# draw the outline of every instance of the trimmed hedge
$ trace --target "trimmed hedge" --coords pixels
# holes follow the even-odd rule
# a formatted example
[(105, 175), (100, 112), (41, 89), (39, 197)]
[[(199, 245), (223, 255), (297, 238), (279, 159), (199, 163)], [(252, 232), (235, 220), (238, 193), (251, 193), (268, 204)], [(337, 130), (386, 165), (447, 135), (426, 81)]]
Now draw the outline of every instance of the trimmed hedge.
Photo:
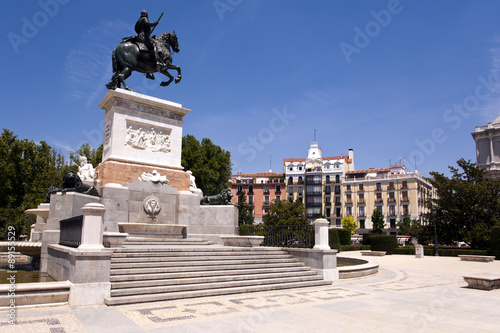
[(333, 229), (329, 229), (329, 245), (331, 249), (337, 249), (337, 251), (340, 247), (340, 242), (338, 233), (338, 229), (332, 228)]
[(394, 252), (398, 247), (397, 239), (396, 235), (379, 235), (373, 234), (370, 236), (371, 250), (374, 251), (385, 251), (387, 255), (388, 254), (393, 254)]
[(490, 242), (490, 248), (491, 254), (495, 256), (497, 260), (500, 260), (500, 226), (496, 226), (491, 229)]
[(371, 235), (372, 234), (367, 233), (365, 234), (363, 234), (363, 238), (362, 243), (364, 245), (371, 245), (370, 239)]
[[(469, 255), (488, 255), (488, 251), (486, 250), (469, 249), (465, 248), (451, 247), (441, 247), (437, 249), (440, 256), (448, 256)], [(395, 249), (394, 254), (413, 255), (415, 254), (415, 246), (406, 246)], [(424, 246), (424, 256), (434, 256), (434, 252), (435, 250), (433, 246)]]
[(351, 245), (351, 234), (350, 230), (344, 229), (337, 229), (340, 245)]
[(344, 251), (355, 251), (366, 250), (370, 250), (370, 246), (368, 245), (340, 245), (340, 247), (339, 252)]

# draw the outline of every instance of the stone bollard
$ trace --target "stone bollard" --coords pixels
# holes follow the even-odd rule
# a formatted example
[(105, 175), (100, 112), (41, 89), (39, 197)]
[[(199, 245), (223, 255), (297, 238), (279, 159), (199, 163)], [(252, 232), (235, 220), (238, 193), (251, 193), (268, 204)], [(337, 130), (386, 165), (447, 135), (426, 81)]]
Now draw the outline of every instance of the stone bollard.
[(415, 246), (415, 257), (418, 258), (423, 258), (424, 256), (424, 250), (423, 245), (417, 244)]
[(316, 219), (313, 223), (315, 226), (315, 244), (313, 248), (313, 249), (324, 250), (329, 250), (331, 249), (329, 245), (329, 240), (328, 236), (329, 236), (328, 228), (329, 222), (325, 219)]
[(103, 218), (105, 210), (104, 205), (97, 203), (90, 203), (81, 208), (84, 215), (82, 229), (81, 244), (77, 249), (84, 250), (95, 250), (104, 249), (103, 242)]

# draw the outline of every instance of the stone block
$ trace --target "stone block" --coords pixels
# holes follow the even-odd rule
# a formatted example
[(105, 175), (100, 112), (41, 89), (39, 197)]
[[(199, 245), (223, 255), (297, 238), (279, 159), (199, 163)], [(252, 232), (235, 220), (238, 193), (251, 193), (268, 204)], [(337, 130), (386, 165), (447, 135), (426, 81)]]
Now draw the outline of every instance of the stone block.
[(99, 283), (84, 283), (72, 284), (70, 289), (69, 298), (68, 302), (70, 306), (83, 306), (103, 304), (105, 298), (110, 297), (111, 286), (111, 282), (101, 282)]

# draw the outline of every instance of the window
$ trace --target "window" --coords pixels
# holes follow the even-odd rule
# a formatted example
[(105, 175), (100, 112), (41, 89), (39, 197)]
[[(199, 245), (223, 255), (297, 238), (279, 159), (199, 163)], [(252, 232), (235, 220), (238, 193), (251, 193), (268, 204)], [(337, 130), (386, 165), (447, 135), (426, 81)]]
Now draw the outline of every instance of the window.
[(396, 219), (390, 219), (390, 228), (396, 228)]
[(396, 216), (395, 207), (395, 205), (390, 205), (389, 208), (389, 216)]
[(336, 215), (337, 217), (341, 217), (341, 208), (336, 208)]
[(288, 185), (293, 185), (293, 177), (289, 177), (288, 180)]
[(395, 189), (394, 184), (394, 182), (389, 182), (388, 190), (389, 189), (390, 190), (394, 190)]
[(402, 207), (403, 215), (409, 215), (408, 212), (409, 212), (408, 205), (403, 205)]
[(389, 200), (387, 201), (391, 202), (395, 202), (395, 197), (394, 192), (389, 192)]
[(341, 226), (341, 219), (337, 218), (339, 219), (336, 219), (336, 226)]
[(407, 183), (407, 181), (402, 181), (402, 188), (404, 189), (408, 188)]
[(264, 204), (268, 205), (269, 203), (269, 196), (264, 196)]
[(331, 197), (330, 196), (326, 196), (325, 198), (325, 202), (328, 203), (332, 202), (331, 201)]
[(298, 194), (301, 195), (303, 194), (303, 188), (302, 187), (298, 187)]
[(250, 184), (248, 190), (250, 195), (250, 193), (253, 193), (253, 186), (251, 185)]
[(248, 203), (249, 205), (253, 205), (254, 203), (253, 199), (254, 199), (252, 195), (249, 195), (248, 198)]
[(269, 193), (269, 185), (265, 185), (264, 188), (264, 193)]
[(358, 215), (362, 217), (366, 216), (365, 215), (365, 208), (364, 206), (360, 206), (359, 208), (358, 206), (359, 212), (359, 214)]
[(335, 201), (336, 203), (340, 203), (341, 201), (340, 200), (340, 196), (335, 196)]
[(279, 196), (276, 196), (275, 200), (278, 200), (276, 201), (281, 200), (281, 196), (277, 195)]
[(352, 208), (353, 207), (350, 206), (346, 207), (346, 216), (352, 215)]
[(360, 227), (361, 229), (365, 229), (365, 221), (364, 219), (360, 219), (359, 221)]
[(293, 187), (289, 187), (289, 195), (293, 195)]
[(243, 188), (242, 185), (238, 185), (237, 188), (237, 192), (239, 192), (237, 193), (242, 192)]
[(402, 201), (407, 202), (408, 200), (408, 192), (406, 191), (402, 191)]
[(363, 186), (363, 184), (359, 184), (359, 191), (364, 191)]
[(281, 191), (281, 186), (280, 185), (276, 185), (275, 190), (276, 193), (280, 193)]
[(378, 192), (380, 193), (376, 193), (376, 202), (378, 203), (382, 202), (382, 193)]
[(289, 171), (293, 171), (293, 166), (290, 166), (289, 169)]
[(382, 189), (381, 183), (376, 183), (376, 191), (381, 191)]
[(340, 191), (340, 187), (341, 186), (337, 185), (335, 187), (335, 194), (340, 194), (341, 190)]
[(331, 209), (330, 208), (326, 208), (326, 214), (324, 214), (328, 217), (330, 217), (331, 213)]
[(351, 185), (346, 185), (346, 192), (351, 192)]
[(338, 183), (340, 182), (340, 177), (341, 176), (337, 175), (335, 177), (335, 182)]
[(382, 215), (383, 213), (383, 206), (376, 206), (376, 209), (378, 209)]
[(352, 199), (351, 194), (346, 194), (346, 204), (350, 204), (352, 203)]
[(365, 203), (364, 198), (364, 194), (358, 194), (358, 204), (363, 204)]
[(325, 186), (325, 194), (330, 194), (331, 192), (331, 186)]

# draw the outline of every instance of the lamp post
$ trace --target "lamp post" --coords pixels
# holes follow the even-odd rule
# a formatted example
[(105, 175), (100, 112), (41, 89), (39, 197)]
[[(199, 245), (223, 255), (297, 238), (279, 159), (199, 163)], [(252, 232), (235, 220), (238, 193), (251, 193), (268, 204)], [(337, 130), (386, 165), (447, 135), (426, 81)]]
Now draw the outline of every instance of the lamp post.
[(435, 235), (434, 243), (435, 251), (434, 255), (437, 256), (439, 256), (438, 250), (438, 246), (437, 229), (437, 211), (435, 207), (432, 208), (432, 213), (434, 225), (434, 237)]

